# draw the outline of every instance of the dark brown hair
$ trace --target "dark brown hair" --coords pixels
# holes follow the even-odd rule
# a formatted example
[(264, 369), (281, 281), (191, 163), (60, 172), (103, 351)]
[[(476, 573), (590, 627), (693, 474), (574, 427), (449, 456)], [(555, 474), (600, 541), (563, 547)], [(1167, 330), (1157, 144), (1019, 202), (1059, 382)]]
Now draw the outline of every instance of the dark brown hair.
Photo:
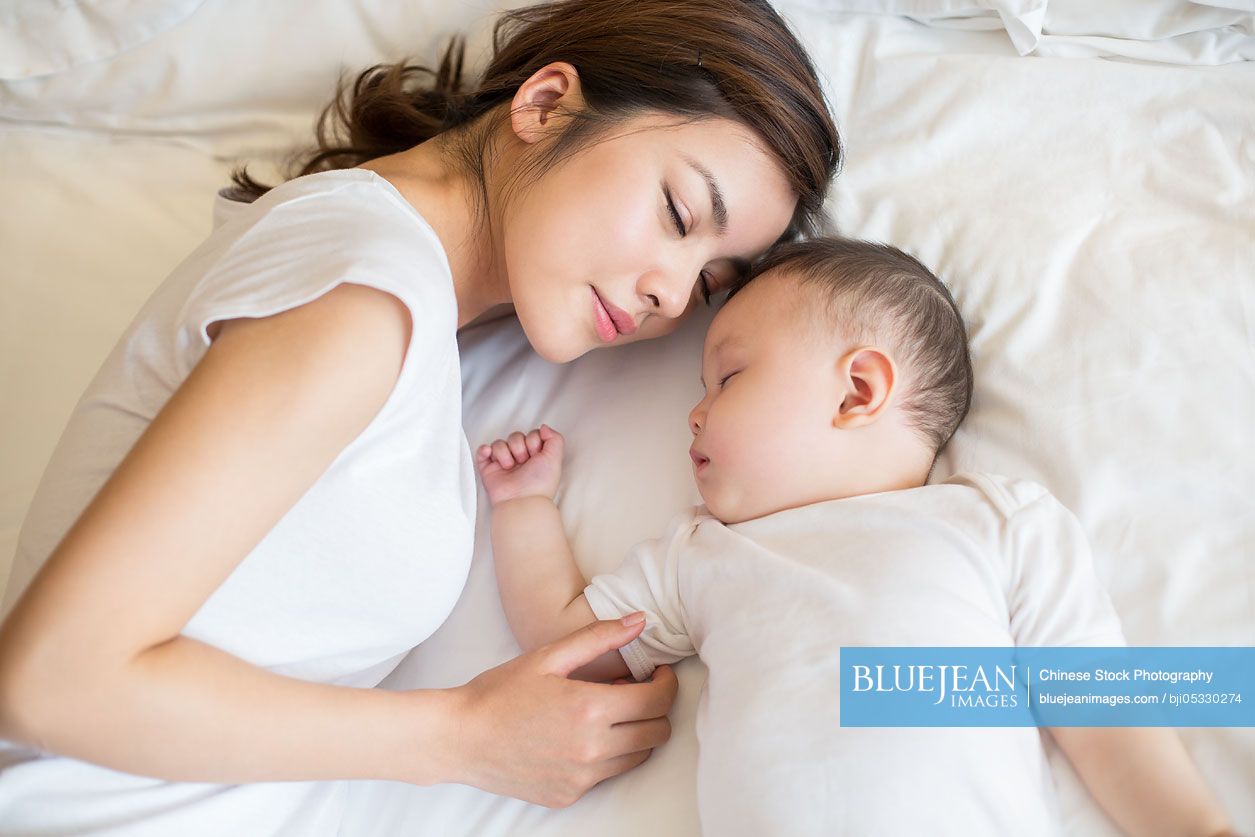
[(912, 428), (931, 446), (935, 457), (953, 435), (970, 409), (974, 379), (964, 319), (947, 286), (917, 259), (891, 245), (832, 236), (782, 245), (761, 258), (750, 275), (734, 283), (727, 294), (729, 300), (750, 282), (770, 271), (785, 271), (802, 286), (819, 290), (818, 306), (812, 297), (798, 301), (802, 307), (809, 302), (820, 330), (858, 344), (886, 343), (896, 362), (913, 382), (899, 402)]
[[(814, 231), (829, 182), (843, 161), (841, 143), (812, 63), (801, 45), (767, 0), (565, 0), (506, 11), (494, 25), (492, 57), (481, 80), (470, 90), (463, 85), (464, 39), (454, 37), (435, 70), (404, 62), (374, 65), (359, 74), (346, 101), (343, 79), (316, 123), (317, 147), (290, 158), (291, 177), (355, 166), (374, 158), (402, 151), (457, 128), (455, 154), (484, 188), (485, 154), (493, 125), (484, 115), (511, 101), (522, 83), (550, 62), (566, 61), (576, 68), (586, 106), (534, 163), (537, 168), (556, 162), (621, 120), (652, 111), (688, 119), (722, 116), (735, 119), (755, 132), (780, 164), (799, 200), (785, 240)], [(242, 165), (232, 171), (229, 198), (253, 201), (271, 188), (256, 182)]]

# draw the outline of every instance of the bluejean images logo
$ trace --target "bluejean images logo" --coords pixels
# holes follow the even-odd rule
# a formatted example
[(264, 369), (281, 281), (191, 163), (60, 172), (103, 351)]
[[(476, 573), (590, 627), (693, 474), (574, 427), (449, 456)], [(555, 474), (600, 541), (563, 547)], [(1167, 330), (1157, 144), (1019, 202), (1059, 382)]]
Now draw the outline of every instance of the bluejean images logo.
[(1015, 708), (1020, 698), (1016, 693), (1016, 667), (1012, 665), (992, 665), (992, 673), (984, 666), (932, 664), (853, 665), (853, 692), (873, 691), (880, 693), (894, 691), (916, 691), (936, 694), (934, 705), (944, 703), (948, 698), (950, 707), (983, 707)]
[(841, 647), (840, 724), (846, 726), (1255, 726), (1255, 648), (1251, 647)]

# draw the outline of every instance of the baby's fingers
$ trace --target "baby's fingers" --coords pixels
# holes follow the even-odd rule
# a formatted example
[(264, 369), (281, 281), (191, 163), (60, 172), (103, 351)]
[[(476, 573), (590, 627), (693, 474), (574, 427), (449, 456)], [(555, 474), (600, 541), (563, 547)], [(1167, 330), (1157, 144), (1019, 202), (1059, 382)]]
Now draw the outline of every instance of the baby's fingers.
[(492, 454), (501, 467), (508, 469), (514, 467), (515, 461), (505, 440), (497, 440), (492, 443)]
[(516, 431), (510, 434), (507, 440), (507, 445), (515, 460), (520, 463), (528, 460), (529, 455), (524, 434)]
[(491, 467), (495, 464), (504, 467), (508, 467), (500, 462), (493, 446), (488, 444), (484, 444), (479, 446), (476, 452), (476, 464), (481, 473), (486, 474)]
[(562, 454), (564, 445), (564, 438), (559, 432), (544, 424), (542, 424), (538, 432), (540, 438), (547, 448), (553, 447), (560, 459)]
[(526, 444), (529, 455), (535, 455), (540, 452), (542, 445), (539, 430), (531, 430), (526, 436)]

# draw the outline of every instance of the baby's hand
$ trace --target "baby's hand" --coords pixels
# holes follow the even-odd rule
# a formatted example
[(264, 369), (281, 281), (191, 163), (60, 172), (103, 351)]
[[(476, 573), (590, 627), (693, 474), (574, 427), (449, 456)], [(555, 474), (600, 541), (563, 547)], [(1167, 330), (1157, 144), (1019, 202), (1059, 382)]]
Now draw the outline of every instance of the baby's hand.
[(552, 498), (556, 491), (560, 480), (564, 440), (561, 434), (543, 423), (539, 428), (526, 433), (514, 432), (505, 440), (498, 439), (489, 445), (481, 445), (477, 450), (476, 461), (490, 501), (494, 505), (513, 498), (536, 495)]

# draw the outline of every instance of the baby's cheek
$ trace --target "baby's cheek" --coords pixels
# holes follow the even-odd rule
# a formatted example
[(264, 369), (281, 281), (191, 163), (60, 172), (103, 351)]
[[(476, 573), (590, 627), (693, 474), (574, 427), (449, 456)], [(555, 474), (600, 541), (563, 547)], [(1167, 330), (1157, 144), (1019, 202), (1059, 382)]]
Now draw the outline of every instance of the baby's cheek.
[(801, 421), (782, 410), (778, 421), (771, 427), (760, 427), (754, 436), (761, 441), (757, 457), (761, 479), (775, 488), (785, 488), (789, 482), (807, 478), (822, 441), (808, 422)]
[(729, 457), (730, 471), (734, 474), (738, 489), (748, 498), (773, 493), (779, 480), (780, 458), (784, 451), (778, 436), (778, 428), (766, 435), (757, 429), (742, 435), (736, 450)]

